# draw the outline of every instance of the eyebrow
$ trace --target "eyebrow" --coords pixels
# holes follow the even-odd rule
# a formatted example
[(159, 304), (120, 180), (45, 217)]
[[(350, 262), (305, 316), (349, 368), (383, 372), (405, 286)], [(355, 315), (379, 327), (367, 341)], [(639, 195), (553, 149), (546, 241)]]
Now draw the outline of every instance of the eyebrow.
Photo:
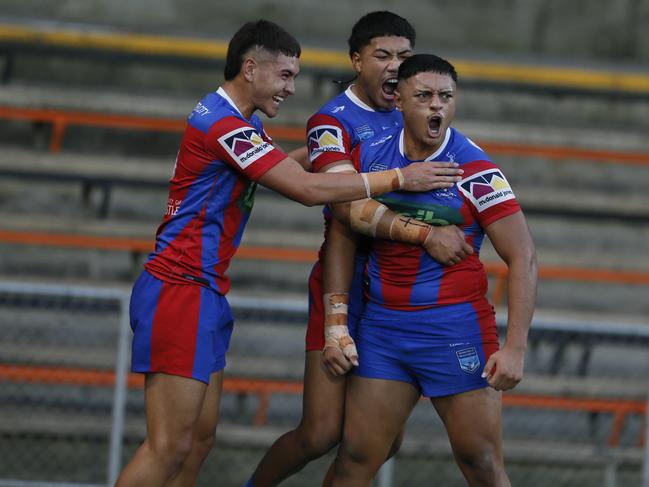
[[(393, 54), (392, 53), (391, 51), (381, 48), (376, 48), (378, 49), (375, 49), (374, 53), (383, 53), (389, 55)], [(397, 55), (400, 55), (408, 52), (412, 52), (412, 49), (410, 48), (408, 49), (402, 50), (397, 52)]]

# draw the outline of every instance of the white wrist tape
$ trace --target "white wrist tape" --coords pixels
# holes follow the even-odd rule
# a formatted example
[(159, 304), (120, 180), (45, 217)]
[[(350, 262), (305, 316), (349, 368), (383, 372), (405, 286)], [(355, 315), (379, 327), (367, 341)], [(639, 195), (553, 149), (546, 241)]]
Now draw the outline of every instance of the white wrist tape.
[(368, 177), (366, 173), (361, 173), (361, 175), (366, 191), (366, 195), (368, 199), (371, 198), (371, 190), (370, 183)]
[(404, 187), (405, 181), (405, 177), (404, 177), (400, 168), (395, 168), (394, 170), (396, 171), (398, 179), (400, 189)]

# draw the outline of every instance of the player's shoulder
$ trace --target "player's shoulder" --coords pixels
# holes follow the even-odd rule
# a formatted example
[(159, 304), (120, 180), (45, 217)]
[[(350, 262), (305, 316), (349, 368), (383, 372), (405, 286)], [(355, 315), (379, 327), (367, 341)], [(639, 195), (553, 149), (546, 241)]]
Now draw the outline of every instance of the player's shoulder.
[[(223, 123), (230, 124), (234, 123), (234, 125), (245, 123), (250, 124), (230, 102), (224, 98), (217, 92), (214, 92), (207, 95), (201, 100), (196, 105), (187, 118), (188, 124), (202, 131), (207, 132), (213, 125)], [(261, 120), (257, 122), (261, 127)], [(253, 115), (253, 119), (257, 116)]]
[(343, 117), (345, 113), (349, 113), (352, 103), (348, 96), (347, 96), (346, 92), (342, 92), (332, 98), (322, 105), (316, 113), (331, 116), (335, 118)]
[(456, 162), (461, 165), (469, 164), (481, 161), (489, 164), (493, 164), (487, 153), (476, 143), (463, 133), (451, 126), (449, 142), (445, 151), (445, 160)]

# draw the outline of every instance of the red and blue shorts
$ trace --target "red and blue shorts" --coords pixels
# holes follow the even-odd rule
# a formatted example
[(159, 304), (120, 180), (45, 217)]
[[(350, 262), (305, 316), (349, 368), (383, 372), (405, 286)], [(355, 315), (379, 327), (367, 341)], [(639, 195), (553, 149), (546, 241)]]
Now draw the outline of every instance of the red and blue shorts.
[[(324, 318), (322, 268), (322, 261), (318, 260), (314, 265), (310, 274), (308, 282), (309, 298), (309, 314), (308, 325), (306, 335), (306, 351), (321, 351), (324, 347)], [(355, 263), (355, 269), (351, 287), (349, 293), (348, 322), (348, 327), (352, 338), (355, 338), (355, 331), (363, 309), (364, 303), (363, 283), (364, 277), (365, 255), (361, 258), (356, 258)]]
[(134, 333), (132, 345), (132, 371), (143, 373), (163, 373), (196, 379), (208, 383), (211, 374), (221, 370), (226, 366), (225, 355), (228, 348), (233, 326), (233, 319), (229, 305), (225, 297), (209, 288), (195, 284), (176, 284), (162, 281), (144, 270), (133, 287), (130, 304), (131, 327)]

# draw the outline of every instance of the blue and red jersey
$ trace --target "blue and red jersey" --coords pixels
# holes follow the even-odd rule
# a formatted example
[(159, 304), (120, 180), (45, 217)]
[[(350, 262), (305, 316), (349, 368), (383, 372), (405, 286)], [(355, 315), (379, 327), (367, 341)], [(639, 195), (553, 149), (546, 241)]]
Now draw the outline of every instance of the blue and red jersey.
[[(344, 160), (352, 160), (352, 150), (364, 140), (371, 138), (387, 130), (393, 130), (402, 126), (402, 114), (395, 108), (388, 111), (379, 111), (372, 108), (357, 97), (349, 86), (344, 92), (333, 98), (309, 119), (307, 126), (307, 143), (312, 171), (317, 172), (327, 165)], [(323, 211), (325, 219), (325, 238), (331, 216), (329, 209), (326, 205)], [(322, 248), (319, 256), (322, 258)]]
[(395, 109), (388, 111), (377, 111), (370, 107), (357, 97), (349, 86), (344, 92), (333, 98), (309, 119), (307, 126), (307, 144), (313, 172), (317, 172), (328, 165), (341, 160), (351, 160), (351, 150), (362, 141), (370, 138), (386, 130), (394, 129), (402, 126), (402, 117), (400, 112)]
[(188, 117), (169, 188), (168, 202), (163, 221), (157, 231), (155, 251), (150, 255), (145, 267), (150, 273), (162, 280), (175, 283), (196, 283), (209, 287), (222, 294), (228, 293), (231, 280), (225, 275), (231, 259), (238, 248), (253, 205), (256, 181), (264, 174), (287, 156), (272, 145), (272, 141), (265, 132), (260, 119), (255, 114), (248, 120), (241, 114), (223, 89), (219, 88), (199, 102)]
[[(376, 198), (394, 211), (431, 224), (456, 224), (464, 231), (468, 243), (473, 246), (475, 253), (456, 265), (443, 266), (427, 254), (422, 247), (379, 239), (374, 240), (367, 267), (367, 275), (369, 283), (367, 313), (376, 317), (392, 315), (389, 310), (400, 311), (429, 310), (439, 317), (438, 309), (450, 321), (467, 319), (469, 309), (462, 305), (470, 304), (470, 313), (493, 313), (486, 298), (487, 280), (484, 268), (479, 259), (479, 252), (484, 236), (484, 228), (496, 221), (520, 210), (514, 194), (502, 172), (476, 144), (455, 129), (448, 128), (443, 145), (425, 161), (454, 161), (464, 170), (463, 179), (452, 188), (418, 193), (400, 191), (386, 194)], [(358, 172), (369, 172), (407, 166), (412, 162), (405, 155), (403, 143), (403, 130), (398, 129), (363, 142), (353, 153), (354, 163)]]

